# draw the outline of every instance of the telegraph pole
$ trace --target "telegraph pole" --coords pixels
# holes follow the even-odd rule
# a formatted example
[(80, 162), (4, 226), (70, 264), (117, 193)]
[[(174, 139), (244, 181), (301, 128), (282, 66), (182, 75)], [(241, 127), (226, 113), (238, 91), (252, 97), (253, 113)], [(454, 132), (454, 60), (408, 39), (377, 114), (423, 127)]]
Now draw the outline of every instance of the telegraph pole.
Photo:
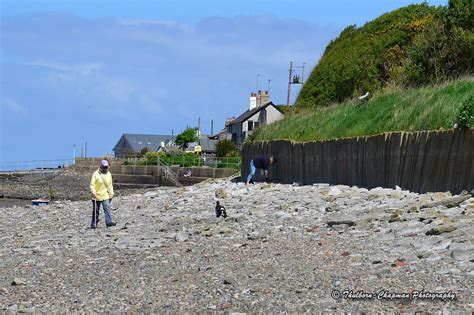
[(304, 80), (305, 68), (305, 62), (303, 62), (302, 69), (302, 83), (300, 84), (304, 84)]
[[(290, 62), (289, 76), (288, 85), (287, 104), (287, 106), (290, 106), (291, 86), (293, 84), (299, 84), (303, 85), (304, 83), (305, 66), (305, 62), (303, 62), (302, 66), (293, 66), (293, 62)], [(294, 68), (302, 68), (302, 72), (301, 79), (299, 75), (293, 75)]]
[(287, 106), (290, 106), (290, 101), (291, 87), (291, 83), (293, 67), (293, 62), (290, 62), (289, 76), (288, 85), (287, 102)]

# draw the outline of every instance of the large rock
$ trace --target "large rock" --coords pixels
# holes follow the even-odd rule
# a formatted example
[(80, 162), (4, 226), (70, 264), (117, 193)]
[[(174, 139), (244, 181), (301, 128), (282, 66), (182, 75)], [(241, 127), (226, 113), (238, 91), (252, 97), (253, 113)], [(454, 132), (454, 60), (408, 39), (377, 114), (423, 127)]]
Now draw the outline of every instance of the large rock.
[(215, 192), (215, 197), (220, 199), (224, 199), (228, 197), (229, 195), (227, 191), (223, 188), (218, 188)]
[(332, 187), (328, 193), (328, 196), (336, 196), (342, 194), (342, 192), (339, 188), (335, 187)]
[(427, 235), (439, 235), (445, 233), (449, 233), (457, 229), (458, 228), (452, 225), (441, 225), (427, 231), (426, 234)]
[(27, 283), (26, 279), (17, 277), (16, 277), (12, 280), (11, 285), (13, 286), (17, 286), (26, 285)]
[(175, 239), (178, 242), (185, 242), (189, 240), (189, 238), (188, 234), (184, 232), (181, 232), (176, 234)]

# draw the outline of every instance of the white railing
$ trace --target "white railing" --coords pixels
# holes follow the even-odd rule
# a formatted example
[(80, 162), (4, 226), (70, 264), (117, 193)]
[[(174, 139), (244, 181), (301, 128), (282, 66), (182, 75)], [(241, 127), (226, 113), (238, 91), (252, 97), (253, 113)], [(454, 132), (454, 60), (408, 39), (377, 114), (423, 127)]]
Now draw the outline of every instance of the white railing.
[(8, 161), (0, 162), (0, 173), (7, 173), (30, 172), (48, 172), (55, 171), (66, 168), (70, 166), (75, 164), (73, 159), (58, 159), (54, 160), (41, 160), (19, 161)]

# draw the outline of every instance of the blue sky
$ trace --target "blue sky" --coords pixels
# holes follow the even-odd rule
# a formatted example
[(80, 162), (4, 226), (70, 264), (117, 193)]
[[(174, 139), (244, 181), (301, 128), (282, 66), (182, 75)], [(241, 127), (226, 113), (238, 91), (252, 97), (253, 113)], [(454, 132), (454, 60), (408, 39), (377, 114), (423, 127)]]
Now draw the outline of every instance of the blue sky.
[[(275, 104), (285, 103), (289, 61), (308, 64), (308, 73), (317, 62), (327, 44), (347, 25), (354, 24), (360, 25), (386, 12), (417, 1), (367, 1), (248, 0), (162, 1), (138, 0), (131, 1), (109, 0), (1, 0), (0, 93), (0, 161), (71, 158), (74, 144), (78, 146), (87, 141), (90, 155), (97, 156), (110, 152), (122, 133), (170, 134), (172, 129), (177, 134), (187, 126), (195, 126), (200, 116), (203, 133), (210, 133), (210, 122), (214, 119), (214, 131), (224, 127), (225, 117), (238, 115), (247, 109), (249, 92), (255, 91), (259, 74), (259, 89), (267, 88), (270, 79), (270, 95)], [(447, 1), (427, 1), (433, 5), (445, 5)]]

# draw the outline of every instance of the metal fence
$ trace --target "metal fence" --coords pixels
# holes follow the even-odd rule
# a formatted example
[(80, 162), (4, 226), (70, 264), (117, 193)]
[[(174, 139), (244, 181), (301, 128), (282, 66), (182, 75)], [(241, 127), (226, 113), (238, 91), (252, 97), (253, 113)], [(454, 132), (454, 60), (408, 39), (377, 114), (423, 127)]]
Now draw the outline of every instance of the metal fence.
[(0, 162), (0, 173), (7, 173), (30, 172), (50, 172), (55, 171), (66, 168), (69, 166), (74, 165), (74, 159), (58, 159), (54, 160), (41, 160), (19, 161), (8, 161)]
[(142, 166), (163, 165), (168, 166), (191, 167), (202, 167), (204, 166), (216, 168), (227, 168), (240, 169), (242, 160), (241, 157), (195, 157), (184, 155), (180, 156), (162, 157), (144, 158), (146, 157), (138, 158), (126, 158), (123, 164), (126, 165), (138, 165)]

